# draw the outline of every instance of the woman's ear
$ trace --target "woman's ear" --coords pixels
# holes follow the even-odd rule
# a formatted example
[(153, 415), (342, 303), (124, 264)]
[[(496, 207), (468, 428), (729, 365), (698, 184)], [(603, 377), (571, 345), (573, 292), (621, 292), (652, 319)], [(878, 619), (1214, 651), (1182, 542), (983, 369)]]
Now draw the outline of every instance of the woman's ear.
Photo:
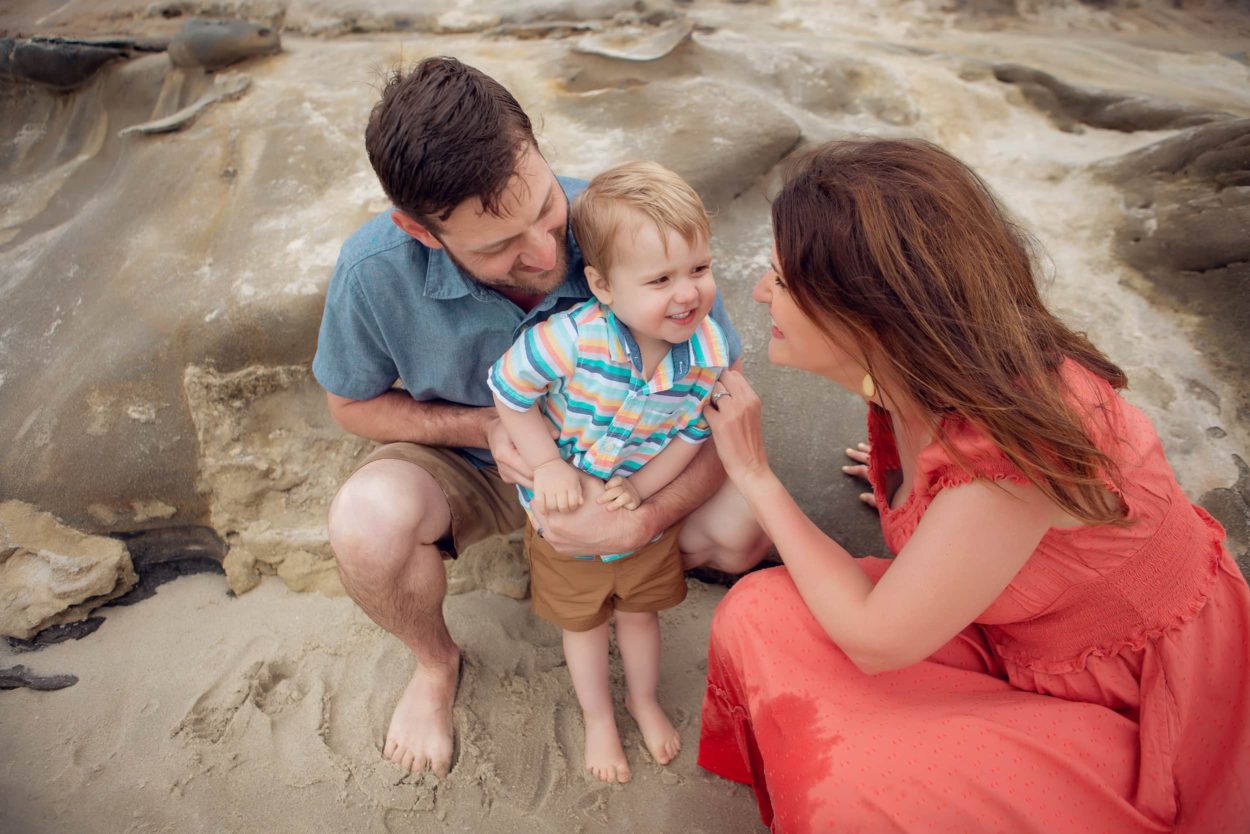
[(587, 282), (592, 293), (600, 303), (610, 307), (612, 301), (612, 296), (610, 284), (607, 277), (591, 266), (585, 266), (585, 273)]

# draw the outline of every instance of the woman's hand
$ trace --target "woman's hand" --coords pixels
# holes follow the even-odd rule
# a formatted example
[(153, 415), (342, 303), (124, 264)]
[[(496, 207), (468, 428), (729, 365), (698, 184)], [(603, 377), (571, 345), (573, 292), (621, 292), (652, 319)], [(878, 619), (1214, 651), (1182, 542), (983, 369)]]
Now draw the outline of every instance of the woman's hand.
[[(871, 452), (870, 444), (862, 442), (857, 444), (857, 449), (847, 448), (845, 454), (857, 464), (853, 465), (844, 465), (841, 470), (846, 474), (869, 481), (869, 464)], [(875, 494), (871, 491), (858, 494), (860, 501), (878, 510)]]
[(727, 369), (721, 376), (703, 412), (712, 430), (717, 452), (728, 475), (738, 488), (745, 492), (746, 484), (770, 473), (762, 430), (762, 403), (741, 372)]

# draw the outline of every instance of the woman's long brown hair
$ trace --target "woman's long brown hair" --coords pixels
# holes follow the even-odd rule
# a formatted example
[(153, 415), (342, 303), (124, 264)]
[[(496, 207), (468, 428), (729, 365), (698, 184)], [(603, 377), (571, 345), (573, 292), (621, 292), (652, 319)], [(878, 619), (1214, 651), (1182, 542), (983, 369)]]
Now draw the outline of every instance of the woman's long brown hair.
[[(1037, 290), (1030, 238), (1005, 215), (985, 183), (963, 163), (931, 143), (918, 140), (848, 140), (825, 144), (797, 157), (771, 209), (779, 262), (787, 288), (801, 310), (835, 339), (831, 324), (847, 329), (869, 362), (935, 418), (954, 413), (984, 432), (1021, 471), (1058, 506), (1084, 523), (1122, 523), (1121, 508), (1106, 493), (1107, 480), (1118, 481), (1118, 468), (1091, 440), (1081, 418), (1066, 402), (1057, 369), (1068, 357), (1119, 389), (1126, 385), (1126, 375), (1084, 336), (1069, 329), (1046, 309)], [(939, 431), (938, 441), (958, 455)]]

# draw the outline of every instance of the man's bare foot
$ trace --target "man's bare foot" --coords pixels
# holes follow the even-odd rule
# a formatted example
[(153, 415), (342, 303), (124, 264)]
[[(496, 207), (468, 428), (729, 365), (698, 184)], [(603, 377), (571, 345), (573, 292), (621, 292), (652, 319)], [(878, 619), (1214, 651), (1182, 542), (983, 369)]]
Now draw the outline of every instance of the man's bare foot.
[(637, 700), (627, 697), (626, 702), (627, 709), (634, 718), (642, 732), (645, 744), (652, 757), (660, 764), (667, 765), (677, 756), (681, 748), (681, 740), (680, 735), (655, 699)]
[(595, 718), (584, 714), (585, 730), (585, 753), (586, 769), (601, 781), (613, 783), (625, 783), (629, 781), (632, 774), (620, 740), (614, 716), (609, 712), (606, 716)]
[(448, 665), (419, 665), (401, 696), (390, 721), (383, 751), (384, 758), (419, 774), (429, 767), (439, 778), (445, 777), (450, 769), (453, 746), (452, 708), (458, 684), (459, 670), (459, 653)]

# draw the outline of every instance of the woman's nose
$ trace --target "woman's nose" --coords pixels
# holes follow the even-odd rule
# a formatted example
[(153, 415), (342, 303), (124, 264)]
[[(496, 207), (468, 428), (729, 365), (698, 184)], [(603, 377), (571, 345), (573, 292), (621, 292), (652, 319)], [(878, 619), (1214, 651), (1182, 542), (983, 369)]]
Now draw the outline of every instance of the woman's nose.
[(752, 299), (759, 303), (766, 304), (771, 302), (771, 281), (773, 277), (772, 269), (768, 269), (757, 281), (752, 290)]

